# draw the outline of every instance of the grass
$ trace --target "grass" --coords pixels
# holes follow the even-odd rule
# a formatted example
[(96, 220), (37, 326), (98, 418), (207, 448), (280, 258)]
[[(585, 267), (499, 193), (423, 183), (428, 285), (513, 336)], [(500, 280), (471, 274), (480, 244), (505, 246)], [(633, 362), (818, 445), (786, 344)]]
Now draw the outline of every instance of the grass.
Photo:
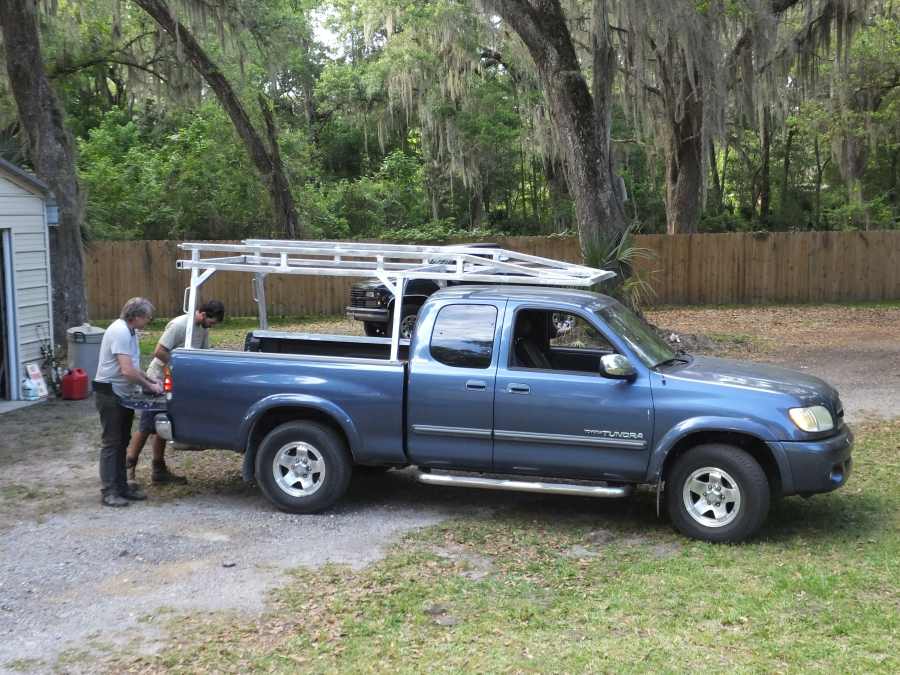
[[(175, 620), (171, 647), (155, 657), (135, 657), (120, 667), (141, 670), (320, 672), (492, 672), (677, 671), (702, 669), (749, 672), (900, 672), (896, 647), (900, 622), (900, 419), (857, 428), (856, 471), (845, 489), (807, 501), (794, 497), (775, 502), (763, 533), (748, 545), (709, 545), (685, 539), (655, 518), (653, 494), (643, 493), (624, 503), (545, 497), (513, 502), (489, 516), (477, 512), (407, 536), (381, 561), (360, 571), (334, 566), (316, 570), (298, 570), (273, 592), (268, 613), (258, 618), (193, 615)], [(460, 498), (479, 502), (478, 494), (460, 492)]]

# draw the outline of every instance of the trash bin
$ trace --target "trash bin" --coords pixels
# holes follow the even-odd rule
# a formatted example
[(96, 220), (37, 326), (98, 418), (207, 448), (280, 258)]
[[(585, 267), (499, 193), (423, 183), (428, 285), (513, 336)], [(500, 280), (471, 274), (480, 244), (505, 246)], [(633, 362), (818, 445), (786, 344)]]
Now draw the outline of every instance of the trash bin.
[(92, 382), (98, 367), (100, 347), (105, 330), (88, 324), (84, 324), (67, 330), (68, 355), (67, 362), (70, 369), (80, 368), (86, 372), (89, 380), (89, 390), (92, 390)]

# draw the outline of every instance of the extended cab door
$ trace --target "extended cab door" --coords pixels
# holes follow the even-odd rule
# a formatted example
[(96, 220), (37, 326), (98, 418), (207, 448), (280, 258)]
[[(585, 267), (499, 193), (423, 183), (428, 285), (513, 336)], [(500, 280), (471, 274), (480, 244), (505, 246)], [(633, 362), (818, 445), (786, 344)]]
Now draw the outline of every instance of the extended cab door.
[(506, 302), (478, 302), (454, 299), (432, 307), (416, 328), (409, 365), (409, 385), (407, 397), (407, 451), (412, 462), (421, 466), (490, 470), (492, 462), (493, 400), (498, 357), (495, 346)]
[[(503, 339), (503, 352), (496, 379), (494, 434), (494, 468), (497, 472), (630, 481), (643, 479), (648, 461), (652, 427), (652, 408), (649, 373), (627, 354), (638, 373), (634, 381), (607, 378), (600, 373), (600, 356), (614, 352), (622, 353), (600, 328), (600, 324), (590, 312), (577, 313), (548, 306), (519, 306), (508, 320)], [(510, 305), (507, 315), (515, 310)]]

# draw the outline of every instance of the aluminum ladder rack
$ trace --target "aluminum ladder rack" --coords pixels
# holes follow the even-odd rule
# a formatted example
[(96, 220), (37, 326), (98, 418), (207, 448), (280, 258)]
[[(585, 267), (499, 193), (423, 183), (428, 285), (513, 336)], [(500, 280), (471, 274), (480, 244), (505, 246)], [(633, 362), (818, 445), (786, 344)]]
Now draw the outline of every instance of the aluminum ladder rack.
[[(401, 307), (406, 284), (410, 279), (572, 287), (590, 287), (616, 275), (612, 272), (495, 247), (466, 244), (438, 246), (322, 241), (248, 239), (239, 244), (181, 243), (178, 248), (190, 253), (190, 258), (177, 260), (177, 269), (191, 271), (190, 285), (185, 290), (184, 311), (193, 317), (196, 308), (198, 290), (216, 271), (235, 271), (253, 273), (254, 300), (258, 303), (260, 327), (268, 328), (265, 294), (265, 277), (270, 274), (378, 278), (394, 297), (395, 307)], [(394, 311), (390, 358), (394, 361), (398, 360), (400, 312)], [(194, 322), (189, 320), (185, 346), (190, 349)]]

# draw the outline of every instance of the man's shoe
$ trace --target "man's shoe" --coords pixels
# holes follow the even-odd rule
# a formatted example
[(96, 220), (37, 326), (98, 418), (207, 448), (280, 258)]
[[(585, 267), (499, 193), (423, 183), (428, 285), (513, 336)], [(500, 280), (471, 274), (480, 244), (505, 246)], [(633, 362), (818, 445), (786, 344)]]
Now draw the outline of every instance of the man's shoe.
[(115, 493), (109, 493), (102, 496), (101, 502), (104, 506), (115, 507), (126, 507), (130, 505), (129, 501), (120, 495)]
[(154, 484), (172, 484), (183, 485), (188, 483), (187, 479), (183, 476), (178, 475), (170, 472), (166, 464), (164, 463), (159, 464), (154, 461), (153, 466), (151, 479)]
[(126, 490), (121, 494), (126, 500), (135, 501), (147, 500), (147, 496), (140, 487), (135, 483), (129, 483)]

